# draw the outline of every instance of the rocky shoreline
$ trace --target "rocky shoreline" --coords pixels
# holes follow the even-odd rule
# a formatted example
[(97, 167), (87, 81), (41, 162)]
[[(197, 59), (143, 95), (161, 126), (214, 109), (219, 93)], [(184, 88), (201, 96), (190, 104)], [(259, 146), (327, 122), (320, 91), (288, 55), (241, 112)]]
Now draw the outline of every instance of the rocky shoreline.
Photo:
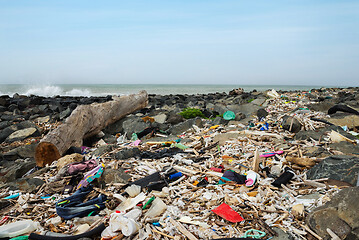
[[(313, 89), (309, 91), (257, 91), (245, 92), (241, 89), (235, 89), (227, 93), (217, 93), (193, 95), (148, 95), (148, 106), (106, 127), (101, 133), (84, 141), (84, 147), (90, 148), (89, 152), (82, 152), (84, 156), (103, 158), (103, 162), (107, 165), (99, 183), (103, 190), (107, 192), (106, 186), (116, 183), (126, 184), (139, 177), (139, 172), (149, 172), (144, 170), (133, 170), (137, 165), (132, 162), (144, 159), (156, 159), (155, 155), (148, 153), (150, 157), (144, 157), (143, 153), (154, 151), (153, 142), (171, 142), (181, 138), (181, 144), (193, 150), (191, 160), (213, 154), (211, 161), (193, 169), (207, 170), (212, 164), (222, 162), (217, 160), (229, 155), (248, 168), (254, 160), (253, 149), (264, 151), (284, 151), (285, 157), (308, 158), (315, 163), (308, 165), (290, 162), (275, 157), (268, 162), (262, 159), (262, 166), (258, 173), (261, 179), (278, 176), (288, 165), (299, 175), (307, 173), (308, 180), (325, 179), (322, 195), (332, 196), (334, 187), (346, 189), (338, 193), (344, 195), (339, 199), (322, 201), (327, 203), (316, 210), (309, 206), (298, 216), (292, 213), (291, 208), (284, 208), (289, 214), (286, 218), (292, 218), (298, 232), (289, 233), (291, 228), (285, 225), (282, 218), (281, 224), (269, 222), (261, 225), (272, 228), (269, 223), (288, 239), (302, 237), (315, 240), (315, 234), (328, 239), (328, 233), (325, 228), (329, 228), (342, 239), (359, 239), (359, 233), (357, 204), (359, 199), (357, 185), (359, 169), (359, 151), (357, 134), (359, 130), (359, 88), (352, 88), (331, 88)], [(0, 96), (0, 182), (2, 198), (19, 191), (24, 195), (28, 193), (34, 194), (32, 201), (41, 194), (48, 182), (48, 178), (57, 174), (53, 166), (37, 169), (34, 157), (36, 145), (47, 133), (61, 124), (77, 106), (110, 101), (114, 97), (70, 97), (58, 96), (54, 97), (24, 96), (16, 94), (12, 96)], [(1, 217), (8, 216), (18, 217), (24, 215), (23, 211), (15, 210), (13, 203), (1, 199), (0, 206)], [(234, 151), (228, 150), (228, 141), (236, 139), (256, 147), (245, 150), (246, 146)], [(243, 131), (261, 132), (281, 136), (280, 140), (273, 140), (270, 135), (259, 135), (255, 137), (244, 137)], [(200, 109), (202, 116), (187, 119), (185, 114), (180, 114), (186, 109)], [(240, 235), (239, 233), (216, 230), (216, 236), (226, 237)], [(58, 199), (61, 195), (63, 185), (59, 185), (58, 190), (48, 190), (47, 194), (55, 194)], [(51, 229), (46, 216), (40, 219), (41, 227)], [(171, 153), (160, 163), (177, 162), (171, 158), (176, 153)], [(335, 132), (349, 140), (335, 140), (331, 132)], [(223, 114), (229, 111), (235, 115), (229, 120), (224, 119)], [(282, 162), (277, 173), (272, 169), (276, 161)], [(311, 189), (307, 188), (297, 190), (314, 194), (315, 188)], [(196, 237), (208, 239), (214, 236), (206, 235), (202, 236), (195, 232)], [(217, 150), (204, 148), (215, 142)], [(141, 140), (140, 146), (127, 145), (137, 140)], [(174, 149), (166, 144), (155, 149)], [(311, 232), (299, 224), (309, 224)], [(252, 211), (247, 209), (240, 211), (245, 215)], [(260, 181), (257, 194), (263, 191)], [(56, 228), (60, 232), (66, 232), (67, 228)], [(223, 197), (210, 204), (223, 202)], [(291, 187), (296, 192), (299, 184)], [(266, 228), (267, 235), (274, 234)], [(246, 171), (237, 166), (238, 172)], [(163, 230), (165, 234), (172, 233), (168, 230)], [(218, 222), (213, 222), (212, 226), (218, 226)], [(226, 226), (233, 223), (221, 222)], [(153, 168), (153, 162), (146, 167)], [(276, 207), (270, 211), (280, 211)], [(265, 173), (267, 166), (270, 172)], [(100, 216), (107, 215), (101, 212)], [(157, 158), (162, 159), (164, 155)], [(191, 179), (190, 174), (186, 176)]]

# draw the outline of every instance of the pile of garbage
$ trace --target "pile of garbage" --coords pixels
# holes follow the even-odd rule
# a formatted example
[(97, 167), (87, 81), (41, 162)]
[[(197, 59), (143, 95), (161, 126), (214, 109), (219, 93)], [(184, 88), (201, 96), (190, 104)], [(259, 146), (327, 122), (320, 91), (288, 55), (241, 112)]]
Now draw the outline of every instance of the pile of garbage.
[[(17, 239), (184, 239), (254, 239), (341, 239), (358, 237), (358, 188), (358, 183), (359, 158), (355, 153), (359, 141), (357, 137), (359, 122), (347, 127), (331, 122), (331, 115), (313, 109), (323, 103), (310, 99), (313, 94), (320, 95), (321, 91), (279, 93), (272, 89), (266, 93), (266, 98), (251, 104), (259, 104), (255, 111), (238, 118), (238, 113), (226, 109), (222, 116), (215, 119), (196, 118), (187, 120), (189, 128), (177, 134), (169, 134), (150, 124), (157, 119), (144, 113), (136, 115), (146, 124), (141, 130), (130, 133), (118, 133), (111, 145), (98, 134), (91, 146), (71, 147), (64, 156), (42, 168), (34, 167), (12, 185), (4, 185), (0, 191), (0, 238)], [(347, 106), (335, 104), (330, 107), (330, 113), (340, 111), (355, 115), (355, 109)], [(45, 126), (50, 129), (56, 128), (60, 123), (56, 122)], [(339, 91), (325, 92), (332, 97)], [(242, 94), (240, 90), (231, 94)]]

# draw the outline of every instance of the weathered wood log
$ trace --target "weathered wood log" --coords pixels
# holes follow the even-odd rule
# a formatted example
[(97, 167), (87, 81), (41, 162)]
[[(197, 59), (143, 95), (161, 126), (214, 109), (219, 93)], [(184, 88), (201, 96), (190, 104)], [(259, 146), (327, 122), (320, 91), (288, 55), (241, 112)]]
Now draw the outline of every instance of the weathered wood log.
[(51, 163), (59, 158), (72, 146), (80, 147), (84, 139), (95, 135), (108, 125), (116, 121), (133, 112), (146, 107), (148, 100), (148, 96), (146, 91), (142, 91), (137, 94), (122, 96), (114, 100), (103, 103), (94, 103), (90, 105), (79, 105), (66, 120), (65, 122), (49, 133), (42, 139), (36, 148), (35, 153), (36, 164), (41, 167)]
[(316, 166), (316, 161), (313, 159), (309, 158), (295, 157), (291, 157), (287, 156), (286, 159), (286, 160), (295, 164), (297, 164), (304, 167), (308, 167), (309, 168), (314, 166), (315, 164)]

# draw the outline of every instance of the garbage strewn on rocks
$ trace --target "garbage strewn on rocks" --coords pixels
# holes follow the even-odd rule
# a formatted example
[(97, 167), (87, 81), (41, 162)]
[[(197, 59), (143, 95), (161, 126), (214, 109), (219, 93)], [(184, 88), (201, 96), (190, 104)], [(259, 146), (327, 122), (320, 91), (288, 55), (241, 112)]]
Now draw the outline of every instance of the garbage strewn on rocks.
[[(111, 96), (104, 98), (45, 98), (33, 96), (1, 96), (2, 111), (0, 125), (1, 132), (0, 175), (0, 238), (27, 239), (81, 239), (204, 239), (237, 238), (247, 239), (359, 239), (358, 224), (359, 147), (357, 114), (359, 95), (358, 88), (336, 89), (322, 88), (306, 92), (296, 91), (288, 92), (271, 90), (264, 92), (253, 91), (248, 93), (239, 88), (227, 93), (200, 95), (171, 95), (165, 96), (149, 95), (147, 106), (105, 127), (101, 132), (84, 139), (75, 140), (82, 145), (73, 144), (62, 156), (44, 166), (36, 166), (34, 157), (37, 145), (47, 134), (63, 124), (64, 120), (78, 105), (112, 101)], [(16, 107), (26, 98), (30, 99), (27, 106)]]

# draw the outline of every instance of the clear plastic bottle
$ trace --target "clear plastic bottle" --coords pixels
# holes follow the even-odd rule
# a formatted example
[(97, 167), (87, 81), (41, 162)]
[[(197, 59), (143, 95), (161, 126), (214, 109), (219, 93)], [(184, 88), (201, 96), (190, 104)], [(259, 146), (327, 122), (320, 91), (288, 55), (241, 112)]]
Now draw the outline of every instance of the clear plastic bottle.
[(10, 238), (14, 237), (33, 232), (35, 230), (39, 227), (39, 223), (31, 220), (26, 220), (22, 221), (19, 221), (2, 226), (0, 226), (0, 237), (3, 238), (9, 237)]

